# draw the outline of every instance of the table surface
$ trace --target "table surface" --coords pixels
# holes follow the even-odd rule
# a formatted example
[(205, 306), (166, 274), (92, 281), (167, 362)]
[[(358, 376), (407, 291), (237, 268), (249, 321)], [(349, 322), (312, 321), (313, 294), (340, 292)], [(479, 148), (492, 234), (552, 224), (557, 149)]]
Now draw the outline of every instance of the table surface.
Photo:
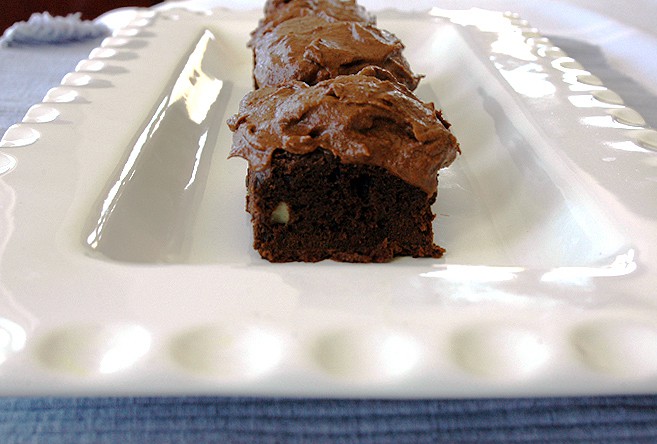
[[(0, 435), (2, 442), (247, 442), (495, 442), (522, 441), (587, 442), (647, 442), (657, 440), (657, 395), (640, 396), (512, 399), (434, 399), (416, 400), (237, 398), (219, 397), (95, 398), (0, 398)], [(550, 2), (549, 6), (510, 0), (491, 0), (486, 2), (443, 0), (440, 7), (460, 9), (476, 6), (517, 12), (577, 59), (587, 58), (586, 66), (620, 94), (628, 104), (638, 110), (652, 127), (657, 127), (657, 28), (657, 1), (634, 1), (631, 8), (619, 9), (616, 3), (578, 0)], [(94, 41), (54, 46), (8, 48), (0, 49), (0, 133), (20, 120), (30, 106), (40, 101), (48, 89), (53, 86), (100, 42)], [(374, 11), (387, 7), (426, 9), (438, 2), (418, 1), (404, 7), (393, 1), (364, 1), (360, 4)], [(221, 4), (241, 8), (259, 8), (260, 1), (235, 2), (212, 0), (212, 4)]]

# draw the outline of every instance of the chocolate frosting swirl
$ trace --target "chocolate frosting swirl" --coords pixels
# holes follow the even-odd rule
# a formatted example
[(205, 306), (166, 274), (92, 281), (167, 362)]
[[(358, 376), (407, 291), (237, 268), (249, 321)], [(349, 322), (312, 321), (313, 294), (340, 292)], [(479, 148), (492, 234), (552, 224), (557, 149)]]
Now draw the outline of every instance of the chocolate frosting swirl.
[(328, 22), (316, 16), (305, 16), (287, 20), (253, 42), (255, 63), (253, 74), (257, 87), (272, 86), (291, 80), (299, 80), (311, 85), (339, 75), (354, 74), (368, 66), (376, 66), (387, 69), (396, 80), (412, 90), (416, 88), (420, 78), (412, 73), (408, 63), (401, 53), (405, 46), (393, 34), (364, 23), (354, 22)]
[(241, 102), (239, 112), (227, 121), (234, 134), (230, 157), (238, 156), (247, 159), (252, 170), (263, 171), (268, 167), (274, 151), (280, 149), (297, 154), (305, 154), (320, 148), (330, 151), (345, 163), (378, 165), (430, 195), (436, 192), (438, 170), (450, 164), (460, 151), (457, 141), (448, 129), (449, 125), (431, 103), (427, 104), (416, 98), (407, 88), (386, 79), (391, 75), (378, 68), (369, 68), (356, 75), (341, 76), (310, 86), (296, 80), (276, 87), (265, 87), (247, 94)]

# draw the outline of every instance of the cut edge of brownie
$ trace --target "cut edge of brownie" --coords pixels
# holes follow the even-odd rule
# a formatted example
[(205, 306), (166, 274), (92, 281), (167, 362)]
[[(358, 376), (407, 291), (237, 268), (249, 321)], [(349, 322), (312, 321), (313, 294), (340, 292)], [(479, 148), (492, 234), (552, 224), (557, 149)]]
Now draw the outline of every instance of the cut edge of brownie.
[(263, 171), (249, 171), (247, 175), (247, 210), (251, 215), (253, 225), (254, 247), (262, 257), (273, 262), (289, 262), (293, 261), (316, 262), (328, 259), (345, 262), (387, 262), (398, 256), (440, 258), (445, 250), (434, 244), (432, 222), (435, 217), (431, 208), (436, 198), (436, 192), (430, 195), (378, 166), (343, 162), (327, 150), (320, 148), (306, 154), (294, 154), (279, 149), (274, 152), (269, 168)]

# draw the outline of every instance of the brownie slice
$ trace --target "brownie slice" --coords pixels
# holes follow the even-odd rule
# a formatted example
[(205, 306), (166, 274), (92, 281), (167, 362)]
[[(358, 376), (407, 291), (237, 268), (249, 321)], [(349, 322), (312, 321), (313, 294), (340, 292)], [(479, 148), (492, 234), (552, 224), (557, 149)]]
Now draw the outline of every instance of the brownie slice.
[(437, 170), (450, 164), (460, 151), (457, 141), (448, 129), (449, 125), (432, 105), (422, 102), (403, 86), (391, 80), (391, 75), (383, 70), (368, 67), (359, 74), (340, 76), (311, 86), (297, 81), (253, 91), (244, 97), (238, 113), (228, 120), (229, 127), (234, 132), (231, 157), (238, 156), (248, 160), (247, 187), (247, 209), (253, 221), (254, 246), (264, 258), (274, 262), (333, 260), (355, 262), (384, 262), (401, 255), (419, 257), (439, 257), (443, 250), (433, 243), (431, 204), (437, 199)]
[(264, 17), (260, 20), (257, 28), (252, 32), (250, 41), (248, 46), (253, 46), (256, 40), (286, 20), (304, 16), (315, 16), (329, 22), (347, 21), (364, 23), (374, 25), (376, 21), (374, 16), (370, 14), (361, 6), (357, 4), (355, 0), (269, 0), (265, 2), (264, 11)]
[(356, 74), (365, 67), (374, 66), (386, 69), (396, 81), (413, 91), (417, 86), (421, 77), (414, 74), (402, 53), (404, 46), (397, 37), (368, 23), (348, 21), (329, 22), (320, 17), (311, 15), (289, 19), (252, 41), (254, 65), (253, 74), (255, 88), (279, 85), (291, 80), (297, 80), (312, 85), (339, 75)]

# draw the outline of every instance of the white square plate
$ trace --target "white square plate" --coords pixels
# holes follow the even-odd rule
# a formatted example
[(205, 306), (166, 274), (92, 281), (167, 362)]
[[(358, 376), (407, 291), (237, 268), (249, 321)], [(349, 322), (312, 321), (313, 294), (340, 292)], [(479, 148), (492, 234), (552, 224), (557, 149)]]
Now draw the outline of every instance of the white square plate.
[(249, 216), (244, 212), (244, 160), (227, 158), (231, 137), (225, 121), (251, 86), (251, 55), (245, 44), (260, 12), (164, 10), (127, 10), (131, 22), (110, 37), (4, 135), (0, 149), (0, 395), (17, 394), (228, 394), (405, 397), (550, 395), (654, 392), (657, 387), (657, 315), (656, 293), (657, 213), (655, 132), (598, 79), (514, 14), (477, 10), (408, 14), (390, 11), (379, 14), (379, 26), (396, 34), (406, 44), (406, 55), (415, 71), (426, 75), (416, 93), (442, 108), (461, 144), (463, 155), (440, 175), (436, 225), (437, 242), (448, 250), (441, 260), (401, 258), (388, 264), (269, 264), (252, 251)]

